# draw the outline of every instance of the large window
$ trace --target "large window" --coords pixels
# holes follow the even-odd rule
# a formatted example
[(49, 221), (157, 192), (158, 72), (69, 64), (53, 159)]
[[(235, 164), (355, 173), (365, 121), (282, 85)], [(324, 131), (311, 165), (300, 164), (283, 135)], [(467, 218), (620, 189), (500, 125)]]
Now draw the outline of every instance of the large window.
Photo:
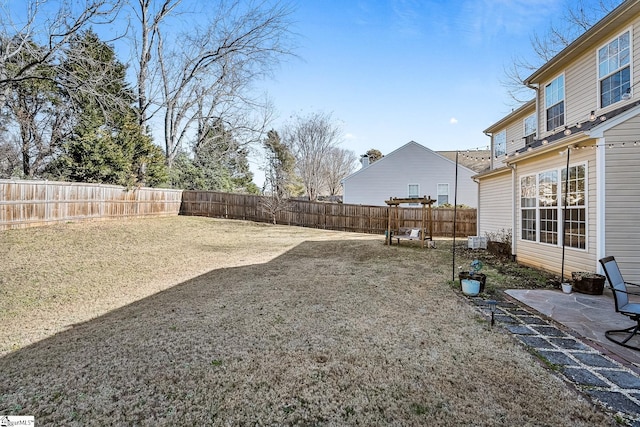
[[(566, 203), (567, 207), (566, 230), (565, 232), (566, 246), (570, 247), (586, 249), (586, 190), (585, 185), (586, 181), (584, 165), (569, 167), (568, 188), (567, 199)], [(564, 204), (566, 169), (562, 169), (562, 199)]]
[(586, 170), (584, 165), (569, 167), (568, 181), (565, 168), (558, 170), (552, 170), (522, 177), (520, 181), (521, 239), (554, 245), (562, 245), (562, 235), (564, 200), (565, 182), (568, 182), (568, 191), (565, 232), (565, 246), (575, 248), (586, 249)]
[(546, 130), (550, 131), (565, 124), (565, 120), (564, 118), (565, 112), (564, 99), (565, 93), (564, 86), (564, 75), (560, 75), (549, 84), (545, 86), (545, 97), (546, 119)]
[(498, 157), (506, 154), (506, 130), (501, 131), (495, 134), (493, 139), (494, 151), (494, 157)]
[(448, 182), (443, 184), (437, 184), (437, 200), (438, 206), (441, 206), (449, 203), (449, 186)]
[(525, 145), (531, 145), (535, 139), (537, 131), (537, 118), (535, 113), (524, 119), (524, 133)]
[(536, 180), (535, 176), (526, 176), (521, 179), (521, 193), (520, 197), (521, 203), (521, 211), (522, 219), (521, 236), (523, 240), (527, 240), (536, 241)]
[(538, 204), (540, 216), (540, 234), (539, 239), (541, 243), (558, 244), (558, 197), (557, 193), (558, 189), (558, 175), (557, 171), (550, 171), (538, 174)]
[(621, 100), (623, 95), (631, 88), (630, 57), (630, 32), (627, 31), (598, 50), (598, 70), (600, 82), (600, 95), (601, 107), (605, 107)]

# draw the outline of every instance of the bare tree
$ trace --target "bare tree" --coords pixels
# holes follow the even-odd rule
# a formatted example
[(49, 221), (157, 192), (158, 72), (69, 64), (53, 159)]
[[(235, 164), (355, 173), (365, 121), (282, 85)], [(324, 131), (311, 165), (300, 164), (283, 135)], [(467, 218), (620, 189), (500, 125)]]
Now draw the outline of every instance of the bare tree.
[(3, 179), (14, 177), (20, 169), (21, 164), (20, 151), (17, 144), (4, 138), (4, 132), (0, 132), (0, 178), (5, 178)]
[[(70, 64), (87, 64), (88, 58), (77, 50), (78, 40), (92, 25), (101, 25), (112, 21), (116, 16), (121, 0), (62, 0), (57, 2), (44, 0), (27, 0), (20, 4), (12, 4), (10, 8), (0, 5), (0, 95), (4, 112), (12, 119), (8, 129), (19, 142), (23, 176), (31, 177), (40, 175), (47, 163), (59, 153), (61, 146), (71, 127), (71, 120), (75, 108), (86, 99), (93, 98), (104, 111), (112, 110), (117, 101), (100, 90), (111, 85), (110, 76), (104, 73), (87, 74), (83, 66), (70, 66)], [(101, 69), (97, 64), (94, 69)]]
[(356, 153), (350, 150), (337, 147), (330, 149), (325, 159), (324, 166), (325, 167), (326, 185), (329, 196), (336, 196), (342, 194), (342, 180), (353, 172), (355, 171), (357, 159)]
[[(64, 59), (63, 51), (78, 33), (92, 25), (101, 25), (112, 21), (116, 16), (122, 0), (62, 0), (57, 2), (45, 0), (27, 0), (22, 3), (23, 9), (13, 3), (10, 9), (4, 4), (0, 9), (0, 87), (6, 95), (11, 85), (30, 80), (41, 80), (52, 79), (52, 76), (43, 75), (38, 68), (44, 66), (61, 67)], [(87, 90), (90, 86), (80, 78), (76, 79), (73, 75), (67, 75), (65, 80), (57, 80), (56, 84), (62, 85), (68, 92)], [(52, 16), (51, 7), (57, 8)], [(9, 66), (18, 62), (20, 66)], [(21, 61), (15, 61), (18, 56)]]
[(302, 181), (307, 195), (311, 201), (316, 201), (320, 191), (327, 186), (326, 165), (326, 160), (330, 153), (342, 141), (342, 130), (333, 120), (331, 114), (317, 112), (304, 117), (298, 116), (294, 118), (294, 122), (286, 127), (284, 134), (285, 141), (291, 149), (296, 159), (296, 170)]
[[(180, 0), (165, 0), (159, 9), (152, 11), (150, 0), (139, 0), (137, 15), (141, 26), (142, 41), (139, 46), (138, 87), (141, 122), (146, 122), (157, 112), (163, 115), (165, 155), (169, 166), (186, 142), (193, 138), (193, 132), (199, 123), (214, 119), (222, 121), (237, 137), (250, 136), (255, 143), (263, 133), (266, 114), (256, 115), (255, 110), (268, 110), (268, 104), (249, 95), (252, 83), (270, 73), (283, 55), (291, 53), (288, 46), (290, 8), (278, 2), (272, 5), (266, 2), (221, 1), (209, 5), (199, 18), (205, 20), (201, 26), (196, 19), (188, 31), (180, 34), (169, 34), (169, 18), (189, 11), (179, 9)], [(149, 84), (149, 79), (157, 79), (157, 84)], [(153, 104), (155, 111), (149, 110)]]
[(138, 115), (139, 124), (143, 129), (147, 128), (147, 121), (154, 115), (153, 104), (158, 98), (158, 93), (156, 89), (157, 63), (154, 51), (159, 43), (161, 26), (180, 4), (182, 0), (166, 0), (159, 2), (148, 0), (140, 0), (136, 3), (132, 0), (131, 6), (135, 17), (135, 23), (130, 31), (130, 38), (135, 48), (134, 51), (138, 61), (131, 61), (136, 67), (136, 76)]
[(583, 0), (579, 0), (569, 5), (557, 23), (551, 23), (542, 33), (535, 31), (529, 40), (533, 51), (533, 59), (529, 60), (521, 56), (514, 56), (510, 64), (504, 67), (504, 75), (501, 81), (514, 104), (521, 104), (531, 99), (531, 90), (524, 85), (524, 80), (542, 65), (550, 60), (559, 52), (566, 47), (605, 15), (621, 4), (623, 0), (600, 0), (594, 5)]
[(265, 173), (265, 181), (263, 191), (263, 196), (260, 203), (262, 210), (271, 216), (273, 224), (276, 224), (276, 216), (279, 212), (287, 210), (290, 205), (289, 201), (294, 186), (293, 182), (294, 178), (295, 159), (288, 146), (283, 143), (278, 133), (274, 130), (270, 130), (267, 134), (267, 138), (264, 140), (263, 145), (267, 152), (267, 162), (263, 169)]

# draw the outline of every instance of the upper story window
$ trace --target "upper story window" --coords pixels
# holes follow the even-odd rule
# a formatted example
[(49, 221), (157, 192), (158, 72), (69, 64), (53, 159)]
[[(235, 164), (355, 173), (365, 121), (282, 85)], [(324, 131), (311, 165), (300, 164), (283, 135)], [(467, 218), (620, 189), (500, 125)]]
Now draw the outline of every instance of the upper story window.
[(564, 104), (565, 92), (564, 75), (560, 75), (545, 87), (545, 98), (546, 120), (546, 130), (550, 131), (565, 124), (565, 120), (564, 116), (565, 112), (565, 108)]
[(494, 157), (498, 157), (506, 154), (506, 130), (496, 133), (493, 138), (493, 143)]
[(598, 50), (598, 69), (600, 89), (600, 98), (601, 108), (605, 107), (621, 100), (623, 95), (631, 88), (630, 57), (630, 32), (627, 31)]
[(537, 118), (535, 113), (524, 119), (524, 133), (525, 145), (531, 145), (535, 139), (537, 132)]

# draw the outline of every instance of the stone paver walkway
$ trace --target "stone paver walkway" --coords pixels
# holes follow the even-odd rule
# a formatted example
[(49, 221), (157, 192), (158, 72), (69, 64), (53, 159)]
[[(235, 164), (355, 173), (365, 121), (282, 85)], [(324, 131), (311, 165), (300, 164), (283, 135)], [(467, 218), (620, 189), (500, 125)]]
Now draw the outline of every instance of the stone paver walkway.
[[(637, 373), (593, 347), (586, 344), (580, 338), (564, 328), (527, 307), (512, 302), (498, 301), (495, 313), (496, 327), (502, 327), (511, 333), (535, 355), (545, 362), (550, 367), (562, 375), (596, 403), (624, 418), (630, 426), (640, 427), (640, 377)], [(471, 299), (479, 310), (489, 319), (492, 314), (486, 300), (477, 297)]]

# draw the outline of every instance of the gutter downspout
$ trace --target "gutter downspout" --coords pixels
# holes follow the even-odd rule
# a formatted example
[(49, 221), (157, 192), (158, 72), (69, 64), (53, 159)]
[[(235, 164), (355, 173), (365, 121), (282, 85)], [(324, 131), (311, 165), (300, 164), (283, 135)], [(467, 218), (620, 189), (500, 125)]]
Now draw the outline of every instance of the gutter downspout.
[[(600, 138), (597, 140), (596, 157), (596, 232), (596, 260), (598, 260), (606, 256), (606, 228), (605, 223), (606, 217), (606, 205), (605, 186), (606, 180), (605, 173), (606, 159), (605, 138)], [(603, 274), (602, 266), (596, 261), (596, 270), (599, 274)]]
[[(511, 164), (510, 166), (512, 170), (512, 242), (511, 246), (512, 250), (511, 256), (513, 261), (517, 261), (517, 243), (518, 239), (516, 238), (518, 231), (517, 211), (516, 209), (518, 198), (517, 191), (518, 187), (517, 178), (516, 164)], [(533, 85), (527, 82), (523, 82), (527, 87), (535, 91), (535, 103), (536, 125), (536, 136), (538, 137), (540, 133), (539, 130), (540, 126), (539, 103), (539, 91), (540, 93), (539, 85)]]

